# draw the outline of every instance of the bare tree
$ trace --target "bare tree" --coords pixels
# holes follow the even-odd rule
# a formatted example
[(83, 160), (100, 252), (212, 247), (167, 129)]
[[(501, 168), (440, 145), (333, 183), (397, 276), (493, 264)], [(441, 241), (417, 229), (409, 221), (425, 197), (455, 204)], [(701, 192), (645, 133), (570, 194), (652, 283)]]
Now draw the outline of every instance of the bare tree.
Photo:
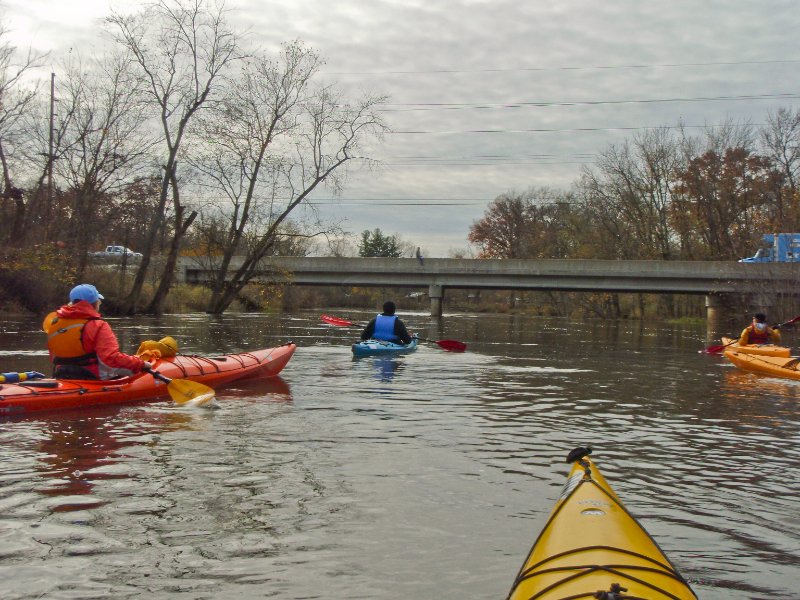
[(96, 216), (115, 211), (113, 206), (103, 206), (111, 203), (110, 195), (132, 181), (135, 176), (146, 167), (149, 153), (155, 142), (155, 136), (144, 129), (144, 106), (138, 101), (142, 79), (133, 76), (130, 61), (121, 55), (110, 55), (90, 62), (87, 68), (74, 56), (65, 67), (64, 83), (60, 92), (60, 111), (68, 117), (63, 124), (63, 134), (56, 170), (72, 202), (69, 212), (69, 229), (66, 235), (80, 275), (85, 269), (89, 244), (101, 233)]
[(3, 221), (11, 225), (4, 233), (2, 242), (22, 245), (25, 240), (26, 205), (21, 187), (16, 186), (12, 174), (18, 146), (25, 143), (26, 117), (28, 118), (37, 94), (37, 86), (25, 88), (22, 83), (24, 77), (32, 70), (42, 65), (46, 55), (28, 50), (27, 54), (20, 58), (17, 49), (7, 41), (8, 29), (0, 22), (0, 166), (2, 170), (2, 189)]
[(669, 221), (670, 207), (676, 172), (683, 165), (678, 143), (668, 129), (659, 129), (639, 134), (619, 147), (613, 145), (601, 153), (596, 167), (585, 169), (581, 182), (582, 194), (587, 201), (587, 206), (608, 234), (608, 248), (614, 248), (609, 257), (622, 258), (656, 258), (667, 260), (673, 257), (672, 238)]
[(779, 166), (784, 175), (792, 193), (797, 189), (798, 172), (800, 174), (800, 110), (793, 112), (786, 108), (780, 108), (775, 113), (769, 112), (767, 118), (767, 124), (761, 131), (761, 138), (763, 143), (768, 150), (768, 156), (774, 160)]
[[(355, 104), (347, 104), (331, 86), (313, 90), (311, 82), (321, 63), (318, 54), (297, 42), (285, 44), (277, 61), (259, 57), (245, 62), (240, 78), (230, 86), (230, 92), (202, 122), (200, 139), (213, 140), (194, 164), (229, 201), (220, 211), (228, 217), (228, 227), (219, 241), (221, 255), (208, 309), (213, 314), (221, 314), (252, 279), (262, 258), (276, 252), (276, 245), (285, 231), (289, 215), (322, 183), (336, 188), (341, 185), (340, 173), (344, 165), (356, 157), (359, 146), (368, 136), (381, 133), (385, 127), (374, 110), (386, 99), (367, 95)], [(234, 253), (243, 256), (242, 264), (233, 270), (231, 263)], [(313, 231), (301, 234), (312, 236), (323, 232)]]
[(155, 294), (146, 311), (160, 314), (167, 294), (172, 284), (181, 239), (196, 216), (196, 211), (186, 215), (178, 189), (178, 159), (189, 124), (201, 108), (209, 102), (223, 73), (239, 57), (236, 36), (227, 23), (224, 7), (220, 4), (213, 5), (205, 0), (159, 0), (139, 13), (129, 16), (114, 14), (107, 19), (117, 42), (130, 51), (144, 80), (145, 97), (149, 105), (156, 110), (163, 136), (164, 158), (162, 182), (157, 209), (150, 223), (142, 260), (122, 311), (129, 314), (136, 311), (159, 231), (165, 226), (171, 201), (175, 220), (169, 254)]
[(776, 165), (782, 176), (781, 185), (775, 190), (776, 204), (776, 221), (779, 226), (786, 227), (795, 232), (800, 224), (800, 196), (797, 185), (800, 172), (800, 110), (793, 112), (786, 108), (780, 108), (776, 112), (768, 114), (767, 123), (761, 130), (761, 140), (766, 150), (766, 154)]

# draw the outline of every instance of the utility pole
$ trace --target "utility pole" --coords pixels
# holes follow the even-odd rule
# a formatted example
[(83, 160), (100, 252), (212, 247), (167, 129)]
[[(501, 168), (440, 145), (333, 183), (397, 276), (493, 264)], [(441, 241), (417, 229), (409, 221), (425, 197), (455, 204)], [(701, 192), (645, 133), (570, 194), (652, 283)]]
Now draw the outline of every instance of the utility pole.
[(51, 73), (51, 88), (50, 107), (49, 130), (49, 143), (47, 173), (47, 207), (45, 213), (45, 227), (49, 229), (49, 225), (51, 221), (53, 206), (53, 183), (52, 179), (54, 158), (53, 154), (54, 138), (53, 140), (54, 128), (54, 105), (55, 101), (54, 92), (55, 73)]

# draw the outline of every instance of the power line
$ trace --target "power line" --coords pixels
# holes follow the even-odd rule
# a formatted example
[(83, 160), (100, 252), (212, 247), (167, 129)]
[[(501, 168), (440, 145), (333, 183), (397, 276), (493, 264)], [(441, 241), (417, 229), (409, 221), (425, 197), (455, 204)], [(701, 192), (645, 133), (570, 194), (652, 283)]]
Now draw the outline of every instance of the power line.
[[(631, 131), (646, 130), (679, 129), (713, 128), (724, 127), (727, 125), (716, 125), (706, 124), (704, 125), (647, 126), (639, 127), (628, 126), (614, 127), (595, 127), (573, 128), (543, 128), (521, 129), (492, 129), (458, 130), (428, 131), (424, 130), (390, 131), (389, 134), (406, 134), (410, 135), (427, 134), (484, 134), (521, 133), (584, 132), (609, 131)], [(761, 126), (764, 124), (752, 124), (756, 126)]]
[[(327, 199), (312, 200), (307, 203), (316, 206), (373, 206), (377, 207), (396, 206), (463, 206), (486, 205), (495, 199), (491, 198), (367, 198), (349, 199), (345, 200)], [(525, 198), (536, 202), (540, 205), (551, 205), (569, 203), (566, 199), (554, 197), (533, 197)]]
[(397, 206), (424, 206), (428, 207), (439, 206), (461, 206), (484, 205), (492, 200), (481, 200), (483, 201), (465, 202), (358, 202), (354, 201), (325, 203), (319, 202), (308, 202), (309, 205), (316, 206), (372, 206), (376, 207)]
[(685, 63), (670, 63), (581, 66), (531, 67), (492, 68), (480, 69), (445, 69), (411, 70), (361, 71), (332, 71), (324, 73), (331, 75), (397, 75), (463, 73), (488, 73), (566, 71), (595, 70), (635, 69), (671, 68), (692, 67), (725, 66), (759, 65), (776, 64), (789, 64), (800, 63), (800, 59), (780, 59), (778, 60), (748, 61), (691, 62)]
[(400, 112), (446, 110), (481, 110), (510, 109), (534, 107), (555, 107), (639, 104), (727, 101), (793, 99), (800, 99), (800, 93), (779, 93), (777, 94), (763, 94), (728, 96), (704, 96), (681, 98), (640, 99), (602, 100), (590, 101), (556, 101), (552, 102), (530, 101), (499, 103), (392, 103), (385, 105), (390, 107), (395, 106), (406, 108), (390, 108), (380, 109), (381, 112)]

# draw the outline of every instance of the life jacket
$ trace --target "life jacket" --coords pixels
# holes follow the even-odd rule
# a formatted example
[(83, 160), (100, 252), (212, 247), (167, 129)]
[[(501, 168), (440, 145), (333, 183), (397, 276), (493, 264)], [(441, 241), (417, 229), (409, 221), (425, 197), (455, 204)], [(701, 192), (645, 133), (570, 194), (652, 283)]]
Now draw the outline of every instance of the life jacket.
[(399, 337), (394, 333), (395, 322), (397, 318), (395, 315), (389, 316), (379, 314), (376, 318), (374, 332), (372, 336), (375, 339), (394, 342), (399, 341)]
[(763, 332), (758, 332), (752, 324), (750, 327), (750, 331), (748, 335), (748, 344), (764, 344), (770, 341), (769, 329), (770, 328), (766, 327)]
[(94, 366), (98, 363), (96, 352), (86, 352), (83, 345), (83, 329), (88, 322), (97, 318), (80, 318), (70, 319), (59, 317), (55, 311), (46, 317), (43, 324), (43, 329), (47, 335), (47, 344), (53, 359), (54, 365)]

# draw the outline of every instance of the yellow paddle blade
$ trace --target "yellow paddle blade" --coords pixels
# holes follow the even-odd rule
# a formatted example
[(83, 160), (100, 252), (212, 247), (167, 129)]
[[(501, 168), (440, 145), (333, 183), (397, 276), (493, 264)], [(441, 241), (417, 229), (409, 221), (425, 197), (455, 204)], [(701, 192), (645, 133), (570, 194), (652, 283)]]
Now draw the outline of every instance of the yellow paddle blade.
[(184, 404), (190, 401), (194, 401), (193, 404), (200, 405), (205, 404), (214, 399), (215, 393), (213, 389), (203, 384), (184, 379), (173, 379), (167, 386), (169, 394), (177, 404)]

